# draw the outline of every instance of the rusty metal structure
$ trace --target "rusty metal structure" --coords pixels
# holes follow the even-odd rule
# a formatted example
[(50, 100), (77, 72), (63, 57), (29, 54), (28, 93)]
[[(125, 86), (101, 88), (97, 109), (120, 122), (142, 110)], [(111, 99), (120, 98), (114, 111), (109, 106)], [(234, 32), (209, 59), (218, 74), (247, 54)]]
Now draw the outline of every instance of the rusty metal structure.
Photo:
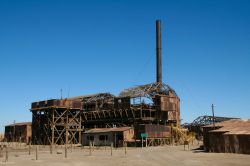
[(197, 134), (197, 136), (202, 136), (203, 132), (202, 129), (203, 126), (210, 125), (214, 123), (219, 123), (225, 121), (227, 121), (233, 119), (237, 119), (239, 118), (227, 117), (223, 117), (215, 116), (203, 115), (205, 116), (200, 116), (198, 117), (190, 123), (186, 123), (182, 124), (183, 129), (184, 128), (186, 128), (191, 132), (193, 132)]
[(250, 154), (250, 120), (232, 119), (233, 120), (223, 121), (225, 122), (216, 123), (215, 125), (211, 125), (203, 126), (203, 138), (204, 150), (211, 152), (226, 153), (235, 153)]
[[(133, 102), (129, 102), (130, 107), (135, 119), (141, 123), (158, 124), (169, 124), (177, 125), (177, 127), (180, 123), (180, 111), (179, 102), (180, 102), (179, 98), (174, 90), (169, 86), (163, 83), (159, 82), (149, 84), (135, 87), (128, 89), (125, 90), (120, 93), (120, 97), (121, 99), (126, 98)], [(123, 106), (122, 102), (121, 103)]]
[(81, 133), (86, 129), (94, 128), (123, 127), (137, 126), (143, 124), (158, 124), (170, 126), (180, 126), (180, 100), (177, 94), (170, 86), (163, 83), (162, 80), (162, 69), (161, 46), (161, 24), (158, 19), (156, 22), (156, 82), (138, 86), (123, 90), (118, 97), (109, 93), (101, 93), (90, 95), (81, 96), (58, 100), (59, 99), (36, 102), (32, 103), (31, 111), (33, 116), (32, 121), (32, 142), (38, 144), (56, 144), (81, 143)]
[(30, 141), (31, 137), (31, 122), (23, 122), (21, 123), (15, 123), (8, 125), (5, 126), (4, 140), (8, 142), (19, 142), (28, 143)]
[(215, 116), (215, 117), (207, 115), (203, 115), (205, 116), (200, 116), (193, 121), (192, 123), (186, 125), (199, 126), (203, 126), (213, 124), (213, 122), (217, 123), (233, 119), (237, 119), (239, 118), (227, 117), (223, 117)]
[(77, 99), (72, 100), (68, 99), (59, 100), (54, 99), (50, 100), (42, 101), (32, 103), (32, 109), (31, 107), (32, 117), (32, 142), (35, 144), (57, 144), (74, 143), (78, 143), (81, 139), (82, 124), (81, 123), (82, 103)]

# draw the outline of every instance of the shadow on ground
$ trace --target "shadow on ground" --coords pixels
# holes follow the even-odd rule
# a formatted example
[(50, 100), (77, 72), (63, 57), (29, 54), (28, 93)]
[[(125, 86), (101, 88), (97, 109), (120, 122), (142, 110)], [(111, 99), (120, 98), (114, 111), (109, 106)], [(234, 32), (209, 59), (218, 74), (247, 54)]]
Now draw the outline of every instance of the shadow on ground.
[(192, 149), (192, 152), (195, 153), (206, 153), (208, 152), (204, 150), (203, 146), (200, 146), (200, 147)]

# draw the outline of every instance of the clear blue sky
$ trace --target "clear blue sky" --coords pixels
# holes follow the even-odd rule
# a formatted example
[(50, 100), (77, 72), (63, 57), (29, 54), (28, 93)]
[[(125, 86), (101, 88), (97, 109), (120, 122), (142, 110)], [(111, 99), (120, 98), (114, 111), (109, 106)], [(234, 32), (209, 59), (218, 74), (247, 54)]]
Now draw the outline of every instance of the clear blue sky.
[(85, 1), (64, 0), (52, 1), (22, 1), (0, 0), (0, 9), (0, 120), (1, 125), (11, 123), (15, 121), (31, 121), (30, 102), (60, 97), (60, 89), (63, 88), (63, 97), (103, 92), (110, 92), (117, 95), (122, 89), (137, 85), (155, 82), (155, 19), (162, 19), (163, 51), (163, 80), (175, 89), (181, 100), (181, 117), (184, 122), (189, 122), (198, 116), (211, 113), (211, 104), (215, 103), (216, 116), (225, 116), (250, 118), (250, 36), (250, 1), (228, 0), (188, 1), (184, 0), (160, 1), (121, 1), (97, 1), (93, 0)]

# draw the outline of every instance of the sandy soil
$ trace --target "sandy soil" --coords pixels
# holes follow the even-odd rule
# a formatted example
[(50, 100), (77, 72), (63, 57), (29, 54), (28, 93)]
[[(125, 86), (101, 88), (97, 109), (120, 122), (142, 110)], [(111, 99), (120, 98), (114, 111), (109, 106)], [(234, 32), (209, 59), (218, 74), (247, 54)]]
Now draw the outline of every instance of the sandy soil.
[(65, 149), (62, 147), (58, 147), (55, 149), (53, 149), (53, 154), (50, 154), (49, 147), (40, 147), (38, 155), (38, 160), (36, 160), (35, 149), (34, 146), (31, 152), (29, 156), (27, 147), (23, 148), (19, 148), (19, 150), (10, 150), (9, 155), (8, 162), (5, 162), (5, 153), (4, 157), (0, 158), (0, 165), (27, 166), (58, 166), (56, 165), (65, 166), (133, 166), (169, 166), (173, 165), (178, 166), (223, 166), (230, 166), (241, 165), (250, 166), (250, 155), (234, 154), (212, 153), (206, 153), (199, 151), (191, 150), (197, 148), (196, 146), (190, 146), (190, 150), (184, 151), (183, 146), (161, 146), (159, 147), (135, 148), (127, 148), (127, 153), (125, 156), (125, 148), (113, 149), (113, 153), (112, 157), (110, 147), (97, 149), (95, 148), (90, 156), (88, 147), (83, 148), (83, 149), (79, 147), (73, 148), (71, 153), (71, 148), (68, 149), (68, 155), (65, 159)]

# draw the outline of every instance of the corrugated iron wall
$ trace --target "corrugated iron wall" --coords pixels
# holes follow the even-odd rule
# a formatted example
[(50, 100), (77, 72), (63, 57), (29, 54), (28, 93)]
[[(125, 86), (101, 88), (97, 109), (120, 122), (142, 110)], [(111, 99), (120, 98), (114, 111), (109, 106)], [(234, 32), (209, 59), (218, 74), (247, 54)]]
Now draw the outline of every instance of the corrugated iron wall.
[(222, 135), (226, 132), (212, 132), (214, 133), (209, 133), (209, 151), (212, 152), (224, 153), (225, 151), (225, 142), (224, 135)]
[(137, 138), (141, 139), (141, 133), (145, 133), (148, 134), (148, 138), (163, 138), (170, 137), (171, 131), (170, 126), (161, 125), (153, 124), (143, 124), (135, 126), (136, 139)]
[(6, 141), (11, 142), (19, 142), (28, 143), (31, 138), (31, 125), (20, 125), (22, 126), (17, 125), (15, 126), (6, 126), (5, 129), (5, 136), (4, 136)]
[(228, 134), (224, 134), (225, 144), (225, 152), (228, 153), (235, 153), (250, 154), (250, 135), (240, 135)]
[(206, 151), (220, 153), (235, 153), (246, 154), (250, 154), (250, 135), (246, 134), (227, 134), (227, 132), (208, 132), (214, 129), (213, 127), (206, 127), (204, 128), (203, 129), (203, 140), (204, 148)]

